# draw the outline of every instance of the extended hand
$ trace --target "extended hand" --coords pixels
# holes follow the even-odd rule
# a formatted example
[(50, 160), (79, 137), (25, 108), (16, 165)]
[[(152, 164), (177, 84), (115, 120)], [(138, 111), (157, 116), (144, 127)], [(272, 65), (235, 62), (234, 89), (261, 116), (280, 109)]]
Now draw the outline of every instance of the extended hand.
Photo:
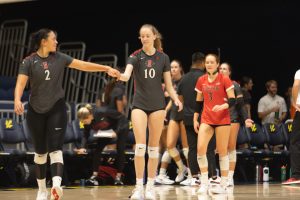
[(178, 110), (179, 113), (183, 108), (182, 102), (178, 99), (177, 99), (174, 101), (175, 105), (179, 107)]
[(15, 100), (14, 105), (14, 110), (17, 115), (22, 115), (24, 112), (24, 107), (21, 101), (17, 100)]
[(113, 68), (110, 68), (107, 72), (108, 75), (114, 77), (116, 77), (118, 80), (120, 77), (120, 72), (117, 70)]
[(246, 119), (245, 122), (245, 126), (248, 127), (248, 128), (253, 126), (254, 122), (254, 121), (250, 119)]
[(217, 112), (228, 108), (227, 104), (228, 106), (227, 102), (226, 104), (219, 105), (215, 105), (212, 109), (213, 112)]

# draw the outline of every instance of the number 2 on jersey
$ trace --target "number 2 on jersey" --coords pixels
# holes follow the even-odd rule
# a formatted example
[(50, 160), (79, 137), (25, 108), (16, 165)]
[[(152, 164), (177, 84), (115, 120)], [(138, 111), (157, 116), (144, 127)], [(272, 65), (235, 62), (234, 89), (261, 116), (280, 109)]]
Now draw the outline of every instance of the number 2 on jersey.
[(50, 72), (47, 68), (47, 70), (45, 70), (46, 77), (45, 80), (50, 80), (51, 79), (50, 76)]
[(150, 68), (149, 70), (147, 69), (144, 70), (145, 74), (145, 78), (148, 78), (149, 75), (150, 78), (154, 78), (155, 76), (155, 72), (154, 68)]

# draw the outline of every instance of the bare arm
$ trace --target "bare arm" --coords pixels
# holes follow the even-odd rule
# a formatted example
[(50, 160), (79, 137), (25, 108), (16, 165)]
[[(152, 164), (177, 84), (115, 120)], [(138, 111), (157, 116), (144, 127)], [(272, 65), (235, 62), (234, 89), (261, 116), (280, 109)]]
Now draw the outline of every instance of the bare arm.
[(167, 105), (165, 109), (166, 113), (167, 112), (171, 109), (172, 104), (172, 100), (170, 100)]
[(179, 100), (183, 103), (182, 104), (184, 103), (184, 97), (182, 95), (178, 95)]
[(19, 74), (18, 76), (16, 85), (14, 95), (15, 96), (14, 101), (14, 111), (19, 115), (23, 114), (24, 110), (23, 103), (22, 105), (21, 98), (23, 94), (24, 89), (28, 80), (28, 76), (27, 75)]
[[(200, 127), (199, 120), (198, 122), (199, 116), (201, 111), (195, 110), (193, 118), (193, 124), (195, 132), (198, 134), (199, 130), (199, 125)], [(203, 94), (199, 92), (197, 92), (196, 101), (197, 102), (203, 102)]]
[(116, 100), (117, 111), (123, 114), (125, 114), (124, 111), (124, 105), (123, 100)]
[(120, 74), (118, 70), (112, 68), (112, 67), (104, 65), (94, 63), (90, 62), (88, 62), (76, 59), (72, 59), (74, 60), (70, 63), (69, 67), (72, 68), (83, 71), (90, 72), (102, 72), (102, 71), (107, 73), (111, 76), (119, 78)]
[(263, 112), (258, 112), (258, 117), (261, 119), (263, 119), (268, 115), (273, 112), (275, 112), (279, 110), (279, 107), (276, 106)]
[(296, 111), (300, 111), (300, 105), (297, 105), (296, 103), (298, 95), (300, 84), (300, 80), (294, 80), (294, 83), (292, 89), (292, 105), (295, 107)]
[[(221, 110), (228, 109), (229, 107), (229, 103), (225, 103), (220, 105), (215, 105), (212, 109), (212, 111), (216, 112)], [(235, 99), (234, 88), (232, 87), (231, 89), (227, 90), (227, 95), (228, 99), (233, 98)]]
[(125, 81), (125, 82), (129, 80), (131, 76), (133, 69), (133, 65), (131, 64), (127, 64), (126, 67), (125, 72), (120, 75), (120, 79), (121, 81)]

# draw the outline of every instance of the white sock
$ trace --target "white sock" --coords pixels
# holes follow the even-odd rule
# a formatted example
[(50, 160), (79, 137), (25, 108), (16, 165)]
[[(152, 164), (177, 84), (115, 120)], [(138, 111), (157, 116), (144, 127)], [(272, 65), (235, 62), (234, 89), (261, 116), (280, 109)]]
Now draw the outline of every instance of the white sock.
[(181, 159), (178, 161), (176, 161), (176, 165), (177, 165), (179, 170), (182, 171), (184, 168), (185, 167)]
[(166, 175), (166, 169), (164, 168), (160, 168), (159, 175)]
[(147, 186), (154, 186), (154, 178), (148, 178), (147, 181)]
[(42, 179), (37, 179), (37, 183), (38, 185), (39, 191), (46, 191), (47, 190), (46, 185), (46, 178)]
[(220, 182), (221, 186), (227, 186), (228, 178), (229, 177), (221, 176), (221, 184)]
[(190, 168), (187, 168), (188, 174), (188, 178), (192, 178), (192, 174), (191, 173)]
[(139, 186), (143, 187), (143, 179), (140, 179), (136, 178), (136, 185)]
[(54, 176), (53, 178), (52, 176), (53, 187), (60, 187), (61, 185), (62, 178), (59, 176)]
[(200, 180), (201, 178), (201, 183), (206, 184), (204, 185), (208, 185), (208, 172), (203, 172), (205, 173), (201, 173), (201, 177)]
[(228, 179), (233, 179), (234, 171), (229, 170), (228, 175)]

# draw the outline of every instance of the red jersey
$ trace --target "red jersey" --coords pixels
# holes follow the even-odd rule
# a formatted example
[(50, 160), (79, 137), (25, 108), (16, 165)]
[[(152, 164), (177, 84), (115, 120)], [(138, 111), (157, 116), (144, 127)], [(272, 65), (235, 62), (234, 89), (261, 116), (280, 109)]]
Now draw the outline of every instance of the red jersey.
[(213, 82), (209, 82), (208, 79), (208, 73), (203, 76), (199, 77), (199, 78), (196, 84), (195, 90), (200, 93), (202, 93), (204, 99), (202, 115), (201, 116), (201, 123), (204, 123), (212, 125), (217, 125), (230, 124), (230, 114), (229, 109), (222, 110), (217, 112), (212, 111), (212, 108), (216, 105), (221, 105), (227, 102), (227, 91), (233, 88), (234, 87), (230, 78), (219, 73), (218, 74), (216, 78)]

